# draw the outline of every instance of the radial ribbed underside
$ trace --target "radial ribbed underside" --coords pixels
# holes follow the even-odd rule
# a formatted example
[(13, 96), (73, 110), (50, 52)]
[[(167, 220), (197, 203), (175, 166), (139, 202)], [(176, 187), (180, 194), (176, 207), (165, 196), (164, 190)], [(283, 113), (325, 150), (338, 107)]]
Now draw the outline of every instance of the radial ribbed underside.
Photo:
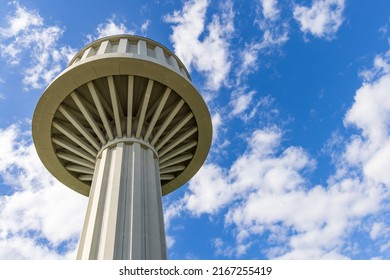
[(184, 170), (193, 157), (197, 146), (198, 130), (194, 116), (186, 102), (175, 92), (168, 87), (156, 81), (143, 77), (128, 75), (116, 75), (103, 77), (89, 82), (80, 86), (65, 98), (55, 113), (52, 124), (52, 142), (57, 156), (63, 165), (73, 176), (90, 185), (93, 177), (96, 159), (102, 149), (117, 141), (138, 141), (153, 149), (159, 159), (161, 186), (173, 179)]
[(89, 44), (76, 54), (66, 69), (55, 78), (42, 95), (35, 110), (32, 125), (32, 134), (37, 152), (44, 165), (58, 180), (79, 193), (89, 195), (92, 180), (97, 161), (105, 149), (112, 147), (121, 142), (126, 144), (138, 143), (143, 147), (151, 150), (158, 161), (161, 181), (162, 194), (167, 194), (184, 184), (197, 172), (205, 160), (211, 144), (212, 130), (210, 115), (202, 97), (193, 85), (187, 70), (181, 61), (169, 50), (160, 44), (147, 38), (129, 35), (117, 35), (100, 39)]

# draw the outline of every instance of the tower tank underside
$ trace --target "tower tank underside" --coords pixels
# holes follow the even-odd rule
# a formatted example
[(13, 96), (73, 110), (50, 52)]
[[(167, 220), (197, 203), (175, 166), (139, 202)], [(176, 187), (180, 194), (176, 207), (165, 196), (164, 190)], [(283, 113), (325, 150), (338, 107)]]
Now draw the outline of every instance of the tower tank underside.
[(210, 116), (204, 101), (192, 84), (187, 71), (184, 66), (176, 56), (163, 46), (149, 39), (127, 35), (121, 35), (100, 39), (87, 46), (77, 54), (66, 69), (47, 88), (37, 106), (33, 120), (33, 137), (39, 155), (46, 168), (61, 182), (84, 195), (88, 195), (93, 177), (96, 160), (100, 157), (103, 150), (120, 142), (139, 143), (144, 147), (151, 149), (158, 160), (162, 192), (166, 194), (178, 188), (192, 177), (204, 162), (211, 144), (211, 125)]

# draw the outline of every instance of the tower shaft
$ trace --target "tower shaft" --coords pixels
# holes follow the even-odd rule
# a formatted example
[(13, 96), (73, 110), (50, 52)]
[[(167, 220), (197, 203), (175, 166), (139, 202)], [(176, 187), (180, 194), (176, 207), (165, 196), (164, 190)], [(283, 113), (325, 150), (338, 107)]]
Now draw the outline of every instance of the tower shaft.
[(154, 150), (141, 142), (124, 141), (108, 145), (100, 154), (97, 159), (91, 187), (90, 196), (85, 221), (80, 241), (77, 259), (166, 259), (166, 245), (161, 196), (161, 187), (158, 160)]

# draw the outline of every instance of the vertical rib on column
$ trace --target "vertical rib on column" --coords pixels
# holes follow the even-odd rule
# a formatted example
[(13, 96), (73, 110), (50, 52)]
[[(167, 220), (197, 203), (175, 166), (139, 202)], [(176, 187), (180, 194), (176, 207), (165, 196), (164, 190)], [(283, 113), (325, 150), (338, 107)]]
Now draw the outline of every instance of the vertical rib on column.
[[(145, 156), (144, 167), (144, 171), (153, 170), (143, 178), (146, 178), (145, 187), (145, 222), (146, 220), (145, 229), (145, 234), (147, 239), (146, 246), (146, 259), (167, 259), (166, 250), (156, 250), (156, 248), (166, 248), (165, 233), (163, 217), (162, 209), (161, 192), (161, 187), (156, 188), (155, 186), (160, 186), (160, 179), (158, 163), (153, 157), (153, 151), (149, 150), (144, 150)], [(150, 207), (151, 205), (155, 205), (154, 207)]]
[(94, 174), (91, 189), (85, 220), (78, 250), (77, 259), (96, 259), (99, 248), (100, 232), (104, 207), (103, 208), (106, 192), (105, 185), (103, 182), (107, 176), (108, 170), (107, 162), (109, 162), (110, 155), (108, 150), (103, 151), (101, 159), (97, 160)]
[(141, 152), (141, 147), (139, 143), (134, 143), (132, 146), (132, 150), (130, 156), (132, 161), (130, 173), (130, 181), (127, 187), (127, 191), (131, 199), (127, 203), (127, 207), (126, 212), (130, 214), (127, 220), (128, 224), (128, 229), (124, 234), (124, 240), (128, 239), (124, 248), (124, 254), (127, 249), (128, 253), (129, 259), (138, 260), (146, 259), (145, 253), (144, 214), (144, 183), (143, 162), (144, 158)]
[(117, 218), (119, 206), (119, 196), (120, 188), (123, 183), (122, 163), (124, 156), (124, 143), (118, 143), (116, 147), (113, 149), (111, 159), (109, 163), (110, 165), (106, 189), (107, 189), (105, 201), (105, 208), (101, 230), (100, 245), (98, 259), (105, 259), (110, 260), (114, 259), (114, 255), (116, 236)]

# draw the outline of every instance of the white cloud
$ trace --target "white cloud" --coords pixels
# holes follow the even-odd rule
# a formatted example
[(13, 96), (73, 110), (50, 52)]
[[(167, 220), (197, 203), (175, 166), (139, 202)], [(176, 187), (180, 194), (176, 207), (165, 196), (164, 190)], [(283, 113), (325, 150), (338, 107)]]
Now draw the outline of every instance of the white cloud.
[(129, 29), (128, 29), (124, 23), (117, 20), (113, 17), (114, 18), (108, 19), (108, 22), (100, 24), (98, 26), (96, 30), (97, 34), (97, 38), (99, 38), (113, 35), (124, 34), (132, 34), (135, 32)]
[(389, 250), (390, 248), (390, 241), (385, 243), (381, 246), (380, 251), (381, 253)]
[[(3, 187), (7, 186), (12, 189), (9, 194), (0, 197), (0, 218), (1, 222), (0, 237), (0, 258), (28, 259), (69, 258), (74, 256), (85, 212), (87, 199), (64, 186), (54, 179), (45, 169), (39, 159), (31, 142), (30, 133), (22, 130), (19, 125), (11, 125), (10, 127), (0, 130), (0, 144), (2, 148), (2, 157), (0, 157), (0, 177), (3, 183)], [(69, 246), (60, 250), (59, 247), (65, 245)], [(44, 238), (45, 242), (39, 241)]]
[(388, 23), (387, 23), (379, 28), (378, 32), (381, 34), (382, 39), (386, 40), (388, 43), (389, 45), (390, 43), (390, 20), (389, 18)]
[(250, 90), (248, 85), (246, 85), (247, 79), (249, 75), (257, 71), (265, 61), (268, 55), (274, 54), (281, 50), (281, 47), (289, 40), (289, 21), (280, 17), (283, 6), (276, 0), (258, 0), (258, 13), (255, 22), (258, 26), (260, 35), (249, 43), (245, 43), (243, 48), (237, 51), (238, 62), (235, 68), (235, 81), (234, 85), (235, 89), (231, 95), (230, 101), (229, 105), (234, 108), (230, 115), (233, 116), (238, 116), (245, 122), (252, 119), (258, 112), (258, 108), (263, 105), (267, 97), (259, 99), (260, 101), (253, 102), (253, 97), (256, 93), (256, 90)]
[[(280, 141), (281, 134), (276, 128), (270, 128), (265, 130), (259, 130), (255, 131), (249, 141), (249, 151), (235, 161), (230, 169), (226, 170), (214, 164), (206, 163), (190, 182), (189, 187), (190, 192), (186, 194), (184, 198), (187, 208), (193, 213), (197, 215), (204, 213), (214, 213), (219, 210), (233, 199), (239, 197), (252, 188), (261, 183), (264, 178), (267, 181), (272, 181), (272, 186), (266, 185), (271, 188), (275, 187), (279, 188), (288, 187), (283, 185), (284, 176), (283, 176), (274, 181), (272, 179), (277, 172), (284, 168), (278, 164), (287, 166), (287, 162), (291, 162), (303, 168), (308, 159), (300, 150), (293, 148), (286, 150), (283, 154), (280, 159), (271, 159), (269, 155), (273, 154)], [(291, 171), (290, 176), (295, 177), (293, 169), (285, 172), (285, 175)], [(295, 158), (300, 154), (299, 159)]]
[(43, 20), (36, 11), (29, 11), (23, 7), (22, 7), (16, 2), (12, 3), (17, 7), (13, 16), (8, 16), (7, 18), (8, 24), (8, 28), (0, 28), (1, 35), (5, 37), (10, 38), (16, 36), (21, 32), (25, 31), (27, 29), (32, 28), (36, 26), (43, 26)]
[(164, 209), (164, 218), (165, 228), (168, 229), (169, 229), (171, 225), (170, 222), (175, 218), (181, 215), (181, 213), (183, 209), (183, 205), (182, 201), (178, 200), (176, 201), (170, 202), (168, 206), (163, 207)]
[(223, 128), (223, 121), (220, 113), (218, 112), (217, 112), (213, 115), (212, 116), (212, 120), (213, 136), (213, 140), (212, 142), (214, 143), (220, 140), (220, 135), (221, 131)]
[[(366, 81), (356, 93), (354, 103), (347, 113), (344, 121), (347, 126), (353, 126), (359, 129), (359, 133), (352, 136), (345, 153), (346, 160), (351, 164), (356, 164), (361, 166), (365, 175), (376, 182), (385, 184), (390, 187), (390, 174), (387, 169), (390, 164), (390, 99), (388, 98), (390, 85), (390, 71), (385, 69), (390, 69), (390, 61), (379, 56), (375, 59), (373, 69), (371, 70), (370, 81)], [(387, 52), (385, 56), (389, 56)]]
[[(327, 188), (320, 186), (307, 190), (299, 188), (299, 174), (295, 182), (290, 183), (290, 191), (274, 191), (270, 188), (253, 192), (243, 204), (230, 210), (228, 214), (228, 221), (238, 226), (239, 231), (244, 230), (255, 234), (258, 228), (262, 227), (264, 231), (272, 231), (274, 225), (280, 223), (287, 229), (291, 229), (294, 233), (290, 237), (286, 236), (289, 240), (288, 244), (276, 246), (285, 249), (282, 255), (270, 255), (268, 257), (317, 259), (324, 258), (328, 255), (340, 254), (344, 238), (356, 220), (377, 211), (381, 193), (375, 187), (369, 188), (357, 180), (344, 180)], [(289, 177), (277, 180), (278, 176), (284, 176), (282, 172), (276, 171), (272, 180), (279, 181), (287, 185)]]
[[(217, 111), (213, 113), (211, 117), (213, 133), (212, 136), (212, 146), (210, 150), (210, 160), (214, 160), (217, 158), (215, 157), (220, 158), (225, 155), (227, 155), (227, 151), (228, 151), (227, 147), (231, 144), (231, 139), (226, 134), (227, 130), (229, 129), (225, 126), (226, 122), (226, 119), (224, 119), (224, 112)], [(227, 119), (230, 116), (226, 116)]]
[(241, 69), (245, 69), (245, 72), (249, 70), (249, 71), (253, 72), (259, 68), (256, 66), (258, 57), (258, 53), (259, 47), (258, 49), (257, 44), (253, 44), (248, 46), (240, 53), (242, 65)]
[(259, 69), (259, 57), (261, 54), (265, 55), (276, 51), (287, 42), (289, 38), (288, 31), (288, 26), (287, 22), (270, 22), (266, 20), (259, 22), (261, 31), (263, 31), (261, 39), (257, 41), (247, 44), (239, 54), (240, 58), (240, 64), (236, 73), (239, 81), (243, 79), (242, 77), (254, 72)]
[(136, 26), (133, 28), (128, 27), (125, 20), (123, 20), (115, 15), (113, 15), (109, 18), (103, 23), (98, 24), (94, 33), (95, 34), (89, 34), (86, 36), (87, 40), (87, 43), (91, 42), (100, 38), (109, 36), (113, 35), (130, 34), (132, 35), (138, 33), (145, 34), (149, 28), (151, 23), (150, 19), (145, 20), (140, 26)]
[[(215, 239), (214, 246), (217, 254), (228, 255), (243, 255), (249, 247), (253, 246), (257, 235), (269, 234), (270, 248), (264, 250), (268, 258), (299, 259), (339, 259), (346, 258), (344, 254), (349, 234), (358, 227), (363, 218), (380, 214), (382, 201), (387, 198), (388, 190), (371, 178), (347, 173), (342, 176), (331, 178), (326, 186), (311, 186), (304, 175), (315, 167), (315, 163), (302, 148), (293, 146), (282, 149), (282, 133), (277, 127), (255, 130), (249, 139), (247, 151), (228, 168), (224, 168), (213, 163), (206, 163), (189, 183), (189, 189), (180, 201), (180, 211), (189, 211), (192, 215), (215, 214), (225, 211), (225, 226), (232, 226), (236, 235), (236, 246), (226, 243), (221, 239)], [(373, 229), (370, 235), (375, 237), (377, 229)]]
[(223, 240), (220, 238), (216, 238), (212, 239), (212, 246), (214, 247), (215, 253), (218, 257), (220, 255), (225, 257), (229, 257), (230, 258), (234, 256), (238, 257), (245, 253), (246, 248), (241, 248), (241, 250), (237, 250), (237, 249), (230, 245), (225, 244)]
[(6, 239), (0, 239), (0, 260), (37, 260), (70, 259), (75, 259), (76, 252), (72, 252), (64, 254), (60, 254), (44, 246), (37, 244), (33, 239), (21, 237), (13, 237)]
[(381, 54), (376, 56), (374, 60), (374, 67), (370, 68), (371, 69), (366, 69), (360, 72), (360, 76), (364, 79), (365, 82), (369, 83), (376, 80), (377, 79), (382, 76), (390, 73), (390, 50), (383, 54)]
[(293, 13), (295, 19), (299, 22), (301, 31), (305, 33), (305, 34), (309, 33), (316, 37), (329, 39), (333, 39), (338, 30), (342, 24), (344, 19), (343, 14), (345, 6), (345, 0), (313, 0), (311, 7), (308, 7), (300, 5), (295, 5)]
[[(282, 147), (282, 131), (274, 127), (254, 130), (247, 142), (247, 148), (244, 154), (238, 157), (230, 166), (224, 167), (212, 162), (206, 163), (189, 183), (189, 187), (183, 198), (177, 202), (181, 208), (175, 208), (177, 216), (184, 212), (188, 212), (195, 216), (223, 214), (225, 219), (225, 226), (232, 228), (236, 238), (236, 244), (230, 244), (218, 237), (213, 240), (213, 245), (217, 255), (231, 256), (243, 253), (256, 242), (256, 235), (268, 236), (269, 247), (262, 251), (270, 258), (295, 259), (342, 259), (349, 255), (348, 251), (365, 250), (364, 244), (352, 243), (351, 238), (354, 232), (361, 230), (367, 218), (376, 220), (387, 210), (383, 207), (388, 201), (390, 193), (390, 174), (387, 169), (390, 164), (390, 101), (389, 97), (390, 79), (390, 51), (375, 58), (373, 68), (367, 70), (362, 74), (364, 81), (361, 87), (356, 91), (355, 100), (345, 116), (344, 122), (347, 128), (353, 126), (358, 129), (349, 139), (344, 140), (343, 148), (337, 147), (329, 147), (336, 170), (334, 174), (330, 174), (325, 185), (314, 185), (308, 181), (306, 174), (315, 168), (315, 163), (301, 147)], [(378, 243), (382, 253), (390, 247), (381, 238), (384, 233), (388, 234), (390, 226), (383, 222), (377, 222), (365, 233)], [(287, 36), (280, 41), (273, 41), (270, 30), (270, 39), (251, 45), (246, 53), (249, 66), (257, 60), (259, 50), (278, 42), (282, 44), (287, 40)], [(230, 105), (237, 114), (242, 114), (249, 106), (253, 99), (245, 94), (232, 94)], [(215, 115), (216, 120), (219, 128), (220, 115)]]
[[(169, 234), (171, 227), (171, 223), (174, 219), (179, 217), (182, 213), (183, 209), (183, 201), (181, 200), (177, 200), (172, 202), (168, 202), (169, 204), (170, 205), (165, 205), (163, 206), (164, 214), (164, 222), (165, 226), (166, 238), (167, 247), (168, 249), (174, 246), (175, 242), (175, 237)], [(167, 197), (163, 197), (163, 203), (166, 198)]]
[(234, 17), (232, 1), (227, 1), (223, 7), (220, 15), (213, 15), (211, 23), (205, 26), (206, 18), (206, 13), (209, 3), (207, 0), (194, 1), (190, 0), (184, 3), (182, 11), (176, 11), (172, 14), (165, 16), (164, 20), (169, 23), (173, 24), (173, 32), (170, 38), (174, 46), (175, 52), (178, 56), (189, 69), (193, 67), (197, 70), (205, 73), (207, 81), (207, 87), (212, 90), (217, 90), (225, 83), (231, 67), (229, 55), (229, 39), (234, 31), (233, 19)]
[(262, 11), (264, 18), (274, 20), (278, 18), (280, 13), (280, 11), (278, 7), (277, 8), (278, 0), (260, 0), (260, 3), (262, 7)]
[(368, 161), (364, 166), (364, 172), (367, 177), (372, 179), (379, 183), (380, 182), (390, 186), (390, 175), (388, 169), (390, 165), (390, 141), (386, 141), (383, 147), (378, 150)]
[(386, 236), (389, 232), (390, 228), (387, 227), (385, 223), (381, 222), (376, 222), (378, 223), (374, 223), (372, 227), (370, 232), (370, 236), (372, 240), (376, 240), (381, 237)]
[(166, 236), (166, 245), (169, 250), (173, 245), (174, 245), (175, 241), (171, 236)]
[(198, 216), (204, 213), (214, 214), (228, 203), (230, 203), (234, 194), (234, 191), (226, 180), (228, 177), (227, 171), (215, 164), (206, 163), (202, 167), (189, 183), (189, 187), (190, 192), (186, 193), (183, 199), (185, 203), (185, 207), (194, 215)]
[(47, 85), (61, 70), (64, 64), (69, 61), (71, 56), (76, 52), (68, 46), (60, 46), (58, 42), (64, 30), (57, 26), (48, 26), (36, 11), (31, 11), (20, 5), (14, 1), (11, 6), (15, 9), (13, 13), (9, 14), (6, 18), (7, 23), (5, 27), (0, 27), (0, 56), (4, 59), (11, 65), (20, 65), (24, 59), (28, 60), (23, 67), (23, 75), (24, 73), (23, 83), (27, 89), (38, 89)]
[(151, 23), (151, 19), (150, 21), (149, 19), (145, 21), (141, 26), (141, 31), (142, 33), (146, 33)]
[[(342, 256), (339, 251), (343, 240), (354, 220), (377, 211), (381, 195), (381, 189), (373, 185), (367, 185), (357, 179), (346, 178), (328, 187), (317, 186), (313, 188), (304, 187), (307, 183), (302, 174), (302, 170), (313, 168), (313, 163), (301, 148), (291, 147), (284, 150), (280, 156), (276, 156), (275, 151), (280, 141), (280, 134), (257, 131), (251, 139), (251, 150), (244, 156), (238, 159), (230, 170), (230, 176), (234, 176), (233, 186), (225, 189), (233, 189), (240, 192), (244, 198), (236, 206), (230, 207), (226, 216), (227, 223), (235, 225), (238, 232), (248, 232), (253, 235), (265, 232), (273, 232), (276, 225), (280, 224), (286, 229), (292, 229), (295, 233), (290, 237), (285, 235), (281, 238), (283, 242), (278, 243), (279, 255), (267, 254), (272, 258), (302, 258), (306, 259), (317, 258), (341, 258)], [(239, 241), (238, 246), (245, 245), (245, 239)], [(281, 230), (276, 227), (277, 233)], [(289, 241), (285, 242), (286, 237)]]
[(234, 110), (230, 113), (234, 116), (238, 115), (247, 110), (252, 104), (253, 97), (256, 92), (253, 90), (247, 93), (245, 92), (246, 88), (240, 88), (233, 92), (232, 97), (231, 104)]
[(246, 123), (253, 120), (255, 117), (259, 120), (260, 119), (263, 126), (267, 126), (266, 123), (270, 123), (274, 124), (278, 115), (279, 111), (272, 107), (274, 99), (270, 95), (264, 96), (257, 96), (257, 92), (254, 90), (249, 90), (247, 86), (242, 86), (236, 85), (236, 89), (232, 93), (230, 96), (229, 109), (229, 117), (232, 118), (238, 117), (239, 118)]
[[(271, 196), (265, 191), (258, 191), (250, 194), (245, 202), (234, 208), (229, 209), (228, 217), (239, 229), (255, 233), (258, 228), (270, 229), (269, 225), (278, 221), (282, 223), (286, 228), (293, 228), (296, 233), (292, 235), (287, 246), (281, 251), (279, 246), (276, 254), (269, 254), (270, 257), (292, 258), (343, 258), (342, 249), (349, 234), (366, 216), (379, 214), (386, 209), (381, 208), (382, 202), (388, 199), (390, 183), (389, 172), (384, 168), (389, 166), (390, 106), (388, 96), (390, 85), (390, 76), (386, 59), (382, 57), (375, 59), (372, 78), (371, 82), (366, 82), (356, 92), (355, 101), (346, 115), (345, 120), (346, 125), (353, 125), (359, 129), (359, 133), (354, 134), (346, 145), (344, 154), (339, 155), (339, 167), (346, 170), (336, 173), (335, 177), (331, 176), (326, 187), (319, 186), (306, 190), (293, 187), (290, 192), (283, 191), (276, 195)], [(385, 223), (375, 223), (370, 232), (371, 239), (377, 239), (380, 233), (385, 232), (388, 227)], [(275, 176), (268, 184), (276, 183), (281, 180), (279, 176)], [(249, 161), (242, 166), (250, 165)], [(299, 173), (297, 179), (302, 178)], [(300, 185), (293, 182), (293, 186)], [(280, 176), (284, 178), (289, 176)]]

